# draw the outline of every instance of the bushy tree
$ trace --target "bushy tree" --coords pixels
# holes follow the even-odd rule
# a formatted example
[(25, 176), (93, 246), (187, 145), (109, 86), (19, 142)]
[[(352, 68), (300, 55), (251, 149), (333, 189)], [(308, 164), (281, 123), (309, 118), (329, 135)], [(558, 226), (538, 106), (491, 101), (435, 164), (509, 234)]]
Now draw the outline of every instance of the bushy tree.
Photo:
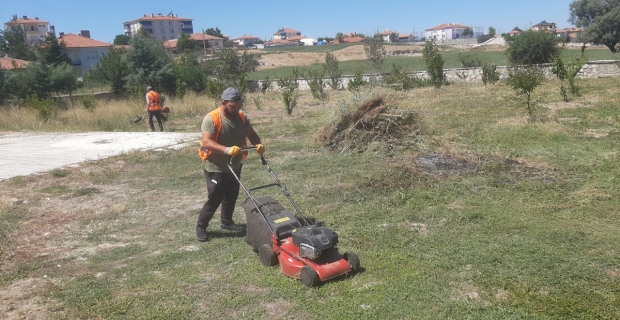
[(94, 68), (90, 70), (86, 77), (87, 79), (92, 80), (109, 83), (111, 87), (111, 91), (116, 94), (124, 92), (126, 90), (127, 78), (129, 76), (130, 72), (129, 68), (123, 57), (124, 53), (128, 50), (120, 48), (118, 49), (114, 48), (110, 48), (107, 53), (103, 55)]
[(496, 29), (492, 26), (491, 25), (488, 29), (488, 35), (490, 36), (494, 36), (496, 33)]
[(363, 43), (364, 51), (367, 59), (371, 61), (375, 69), (380, 73), (382, 72), (382, 69), (384, 58), (386, 51), (384, 45), (384, 40), (378, 32), (373, 36), (369, 36), (364, 38)]
[(69, 93), (70, 96), (78, 87), (77, 76), (77, 71), (70, 65), (66, 63), (62, 63), (50, 69), (50, 80), (51, 90), (58, 95), (62, 93)]
[(468, 27), (466, 27), (463, 32), (463, 36), (466, 37), (472, 37), (474, 36), (474, 32), (473, 32), (472, 28)]
[(147, 85), (155, 87), (166, 93), (174, 94), (176, 87), (174, 70), (172, 58), (167, 53), (162, 43), (152, 37), (138, 34), (130, 39), (130, 46), (126, 53), (123, 55), (123, 59), (129, 69), (129, 74), (126, 78), (128, 89), (135, 93), (143, 93)]
[(33, 95), (39, 98), (44, 98), (51, 97), (51, 92), (52, 87), (50, 66), (44, 64), (38, 63), (30, 63), (26, 68), (23, 74), (20, 78), (20, 84), (27, 88), (28, 88), (26, 93), (28, 96)]
[(531, 65), (551, 62), (555, 57), (559, 56), (562, 48), (557, 45), (562, 41), (552, 33), (541, 31), (527, 30), (509, 39), (506, 54), (510, 62), (514, 64)]
[(24, 60), (31, 61), (35, 60), (35, 54), (32, 46), (27, 43), (26, 37), (25, 33), (22, 28), (16, 25), (12, 25), (4, 30), (0, 30), (0, 51), (5, 52), (8, 56), (12, 58)]
[(422, 52), (427, 71), (430, 81), (436, 88), (440, 88), (444, 81), (444, 73), (443, 68), (444, 64), (444, 60), (434, 39), (431, 39), (426, 41)]
[(241, 76), (245, 77), (248, 72), (255, 71), (259, 64), (257, 55), (245, 52), (240, 56), (235, 49), (229, 48), (224, 48), (219, 50), (214, 59), (207, 61), (203, 67), (205, 72), (214, 76), (221, 82), (229, 86), (237, 82)]
[(206, 75), (202, 72), (199, 66), (197, 59), (191, 55), (184, 54), (176, 60), (177, 68), (177, 74), (179, 78), (177, 80), (177, 88), (188, 88), (193, 91), (197, 93), (201, 92), (205, 90), (207, 85), (207, 79)]
[(493, 84), (495, 84), (500, 79), (500, 75), (498, 71), (497, 70), (497, 66), (494, 64), (488, 62), (484, 62), (481, 67), (482, 69), (482, 79), (483, 83), (486, 87), (488, 83)]
[(208, 29), (204, 31), (204, 33), (209, 35), (221, 38), (225, 38), (224, 37), (219, 28), (215, 27), (217, 28), (208, 28)]
[(2, 105), (6, 99), (12, 98), (16, 94), (17, 80), (17, 76), (11, 71), (0, 68), (0, 105)]
[(618, 45), (620, 42), (620, 0), (576, 0), (569, 4), (570, 17), (568, 21), (577, 26), (585, 29), (580, 38), (585, 42), (599, 43), (608, 47), (611, 52), (615, 53), (619, 50)]
[(278, 85), (281, 91), (282, 96), (282, 100), (284, 104), (287, 115), (291, 115), (294, 108), (296, 107), (298, 98), (299, 96), (297, 91), (299, 86), (296, 78), (292, 76), (288, 76), (282, 78), (278, 80)]
[(339, 68), (339, 61), (329, 50), (326, 54), (325, 59), (324, 70), (327, 74), (329, 79), (329, 86), (334, 90), (338, 90), (342, 83), (342, 72)]
[(129, 45), (129, 41), (130, 41), (131, 37), (130, 35), (120, 34), (118, 35), (116, 35), (114, 41), (113, 39), (113, 44), (116, 45)]
[(367, 84), (367, 81), (365, 81), (363, 76), (363, 72), (361, 68), (359, 68), (355, 71), (354, 76), (348, 83), (347, 90), (348, 90), (353, 93), (354, 93), (358, 92), (361, 88)]
[(64, 63), (71, 64), (71, 60), (68, 55), (64, 53), (65, 45), (64, 41), (60, 40), (52, 33), (51, 33), (46, 36), (44, 43), (38, 48), (37, 60), (42, 64), (49, 65), (54, 67)]

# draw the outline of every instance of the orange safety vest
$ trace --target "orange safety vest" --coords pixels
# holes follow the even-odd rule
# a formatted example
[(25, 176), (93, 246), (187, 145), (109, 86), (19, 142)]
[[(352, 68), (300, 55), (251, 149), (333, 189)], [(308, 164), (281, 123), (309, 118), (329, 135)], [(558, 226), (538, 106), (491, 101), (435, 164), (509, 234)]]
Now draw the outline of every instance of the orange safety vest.
[[(218, 108), (208, 113), (211, 117), (214, 123), (215, 129), (215, 137), (214, 139), (217, 143), (219, 136), (222, 127), (222, 123), (220, 111), (220, 108)], [(205, 162), (207, 159), (213, 152), (208, 150), (202, 146), (202, 139), (200, 142), (199, 155)], [(246, 121), (245, 117), (241, 111), (239, 111), (239, 115), (244, 125)], [(248, 153), (245, 150), (242, 154), (242, 160), (246, 158)], [(247, 148), (247, 136), (244, 140), (243, 149)]]
[(160, 101), (160, 96), (157, 92), (153, 91), (148, 92), (149, 102), (148, 110), (151, 111), (159, 111), (161, 106)]

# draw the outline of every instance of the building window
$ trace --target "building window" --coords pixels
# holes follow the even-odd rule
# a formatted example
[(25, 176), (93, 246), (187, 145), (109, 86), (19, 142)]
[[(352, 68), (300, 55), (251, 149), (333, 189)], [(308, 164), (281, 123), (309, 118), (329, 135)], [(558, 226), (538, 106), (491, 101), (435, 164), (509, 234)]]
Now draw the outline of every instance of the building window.
[(30, 26), (32, 32), (33, 30), (34, 32), (34, 26)]
[(99, 60), (99, 52), (97, 51), (86, 51), (86, 59), (89, 60)]
[(174, 29), (170, 29), (170, 33), (173, 34), (174, 34)]

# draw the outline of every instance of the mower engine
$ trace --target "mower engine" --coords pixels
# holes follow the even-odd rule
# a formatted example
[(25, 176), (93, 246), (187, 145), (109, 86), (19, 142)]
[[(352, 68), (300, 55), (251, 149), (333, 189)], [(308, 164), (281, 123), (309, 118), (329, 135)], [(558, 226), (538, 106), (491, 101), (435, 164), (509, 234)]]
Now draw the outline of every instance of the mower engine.
[(293, 230), (292, 235), (293, 244), (299, 247), (299, 255), (303, 258), (314, 260), (320, 257), (322, 253), (332, 249), (335, 247), (338, 241), (338, 237), (337, 233), (330, 229), (324, 227), (320, 227), (315, 225), (301, 227)]

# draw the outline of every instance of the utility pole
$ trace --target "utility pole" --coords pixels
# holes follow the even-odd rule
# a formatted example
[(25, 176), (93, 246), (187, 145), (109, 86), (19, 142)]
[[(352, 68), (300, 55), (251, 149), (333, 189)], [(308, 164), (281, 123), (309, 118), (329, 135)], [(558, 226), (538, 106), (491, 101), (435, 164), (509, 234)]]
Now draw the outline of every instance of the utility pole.
[(203, 46), (204, 53), (205, 57), (207, 56), (206, 49), (206, 43), (204, 33), (205, 35), (204, 30), (203, 28), (202, 30)]

